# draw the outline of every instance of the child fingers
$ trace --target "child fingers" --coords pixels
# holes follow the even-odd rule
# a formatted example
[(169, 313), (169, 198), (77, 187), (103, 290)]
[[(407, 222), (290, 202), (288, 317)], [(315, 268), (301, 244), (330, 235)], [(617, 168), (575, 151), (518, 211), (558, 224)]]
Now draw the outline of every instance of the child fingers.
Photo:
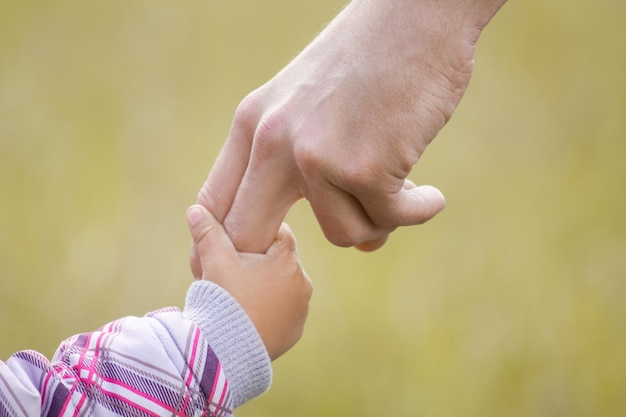
[(201, 260), (198, 253), (196, 246), (193, 241), (190, 246), (189, 260), (190, 264), (190, 268), (193, 275), (195, 279), (202, 279), (202, 271)]
[(273, 242), (266, 252), (267, 255), (272, 256), (279, 253), (291, 253), (297, 255), (297, 243), (294, 235), (289, 225), (283, 222), (281, 225)]

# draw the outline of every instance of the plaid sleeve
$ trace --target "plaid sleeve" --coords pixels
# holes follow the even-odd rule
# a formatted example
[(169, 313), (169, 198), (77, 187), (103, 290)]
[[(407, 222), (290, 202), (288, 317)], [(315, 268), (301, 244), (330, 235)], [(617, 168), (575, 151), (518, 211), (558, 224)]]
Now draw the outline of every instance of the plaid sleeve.
[(5, 363), (0, 361), (0, 417), (67, 416), (192, 416), (223, 417), (232, 416), (232, 400), (229, 385), (219, 360), (196, 324), (184, 318), (180, 310), (171, 308), (158, 311), (141, 318), (129, 317), (112, 322), (95, 332), (73, 336), (61, 344), (51, 361), (33, 351), (18, 352)]

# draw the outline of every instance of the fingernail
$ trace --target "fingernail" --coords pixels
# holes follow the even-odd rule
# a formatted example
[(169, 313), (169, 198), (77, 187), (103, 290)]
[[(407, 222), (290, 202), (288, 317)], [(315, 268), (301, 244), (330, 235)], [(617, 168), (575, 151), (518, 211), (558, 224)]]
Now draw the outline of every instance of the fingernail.
[(201, 208), (198, 206), (193, 206), (188, 209), (186, 214), (187, 220), (191, 226), (195, 226), (202, 219), (203, 215)]

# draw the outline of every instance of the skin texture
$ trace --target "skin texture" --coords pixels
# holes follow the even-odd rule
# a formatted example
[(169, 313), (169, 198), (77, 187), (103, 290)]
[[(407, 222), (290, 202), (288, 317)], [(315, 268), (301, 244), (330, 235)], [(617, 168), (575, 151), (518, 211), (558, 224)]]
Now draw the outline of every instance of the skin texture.
[[(303, 197), (308, 200), (325, 235), (330, 242), (341, 247), (355, 246), (363, 250), (375, 250), (384, 244), (390, 233), (398, 227), (424, 223), (441, 211), (445, 204), (443, 193), (431, 186), (418, 186), (406, 179), (428, 145), (451, 117), (468, 86), (473, 68), (474, 49), (482, 30), (506, 0), (354, 0), (289, 64), (273, 78), (245, 98), (237, 109), (227, 141), (196, 201), (208, 208), (224, 226), (239, 250), (262, 253), (270, 246), (291, 204)], [(192, 269), (197, 277), (199, 264), (192, 256)]]
[(246, 312), (256, 327), (265, 345), (271, 360), (275, 360), (292, 347), (301, 338), (308, 311), (309, 300), (312, 294), (312, 283), (302, 268), (298, 258), (295, 239), (288, 225), (283, 223), (265, 254), (244, 253), (237, 251), (223, 227), (206, 208), (195, 204), (189, 208), (186, 213), (188, 224), (200, 262), (201, 278), (211, 281), (220, 286), (232, 295)]

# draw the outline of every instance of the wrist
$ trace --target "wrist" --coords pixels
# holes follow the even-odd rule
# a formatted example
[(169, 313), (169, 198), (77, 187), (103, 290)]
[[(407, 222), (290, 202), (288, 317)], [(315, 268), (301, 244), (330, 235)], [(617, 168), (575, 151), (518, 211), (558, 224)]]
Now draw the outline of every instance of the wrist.
[(379, 65), (392, 65), (396, 67), (403, 67), (412, 72), (400, 76), (412, 77), (416, 68), (424, 75), (432, 71), (445, 74), (451, 69), (464, 74), (472, 71), (475, 48), (482, 31), (506, 0), (353, 0), (339, 17), (337, 24), (344, 27), (350, 27), (348, 37), (352, 39), (351, 45), (357, 49), (368, 51), (366, 64), (372, 66), (371, 56), (383, 57)]
[(383, 20), (391, 19), (388, 23), (406, 21), (399, 26), (410, 31), (410, 27), (430, 25), (445, 29), (452, 32), (458, 31), (466, 33), (470, 36), (474, 36), (476, 40), (484, 28), (507, 0), (379, 0), (352, 0), (348, 7), (354, 7), (375, 15)]
[(183, 313), (185, 317), (200, 327), (209, 344), (221, 363), (233, 394), (233, 401), (235, 408), (266, 391), (271, 384), (272, 374), (270, 359), (259, 334), (246, 313), (230, 294), (214, 283), (207, 281), (196, 281), (189, 288)]

